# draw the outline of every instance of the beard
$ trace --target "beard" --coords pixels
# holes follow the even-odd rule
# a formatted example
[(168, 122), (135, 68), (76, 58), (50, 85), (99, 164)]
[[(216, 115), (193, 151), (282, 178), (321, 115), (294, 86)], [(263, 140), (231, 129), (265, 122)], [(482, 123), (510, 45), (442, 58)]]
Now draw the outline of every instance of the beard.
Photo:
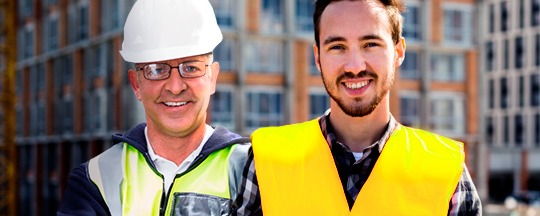
[[(321, 66), (321, 75), (326, 90), (329, 95), (338, 105), (343, 112), (348, 115), (352, 117), (361, 117), (366, 116), (370, 114), (377, 108), (380, 103), (388, 93), (393, 82), (393, 79), (389, 80), (383, 80), (384, 87), (382, 92), (375, 91), (375, 97), (370, 99), (366, 98), (352, 98), (353, 102), (347, 102), (343, 99), (339, 97), (339, 85), (341, 85), (341, 80), (348, 78), (372, 77), (373, 79), (371, 82), (377, 83), (379, 76), (375, 73), (368, 71), (362, 71), (356, 75), (350, 72), (346, 72), (340, 76), (336, 80), (334, 84), (332, 81), (325, 78), (324, 74)], [(362, 103), (366, 100), (370, 100), (366, 103)]]

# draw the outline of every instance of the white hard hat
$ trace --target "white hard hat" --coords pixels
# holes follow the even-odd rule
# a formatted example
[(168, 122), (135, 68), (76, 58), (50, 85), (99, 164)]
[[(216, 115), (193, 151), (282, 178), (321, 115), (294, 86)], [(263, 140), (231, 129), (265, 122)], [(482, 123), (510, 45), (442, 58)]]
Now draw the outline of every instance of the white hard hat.
[(124, 39), (120, 53), (126, 62), (139, 63), (161, 61), (199, 55), (211, 52), (221, 41), (223, 37), (216, 20), (214, 12), (211, 5), (208, 0), (137, 0), (127, 18), (124, 28)]

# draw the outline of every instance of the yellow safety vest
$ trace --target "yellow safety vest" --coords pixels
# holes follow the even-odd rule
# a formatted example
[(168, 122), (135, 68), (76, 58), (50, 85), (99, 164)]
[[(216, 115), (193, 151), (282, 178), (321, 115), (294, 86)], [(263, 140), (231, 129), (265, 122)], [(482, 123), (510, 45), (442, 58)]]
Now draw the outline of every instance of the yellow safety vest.
[[(149, 166), (143, 154), (127, 143), (122, 143), (114, 146), (107, 151), (89, 161), (89, 176), (99, 189), (112, 215), (164, 215), (180, 215), (193, 211), (204, 214), (229, 214), (231, 205), (229, 182), (229, 160), (234, 148), (240, 145), (234, 145), (212, 153), (194, 169), (182, 175), (175, 178), (167, 196), (167, 200), (163, 200), (163, 187), (164, 181), (161, 174)], [(166, 202), (165, 210), (160, 209), (162, 202)]]
[(450, 200), (460, 178), (464, 156), (462, 149), (462, 143), (428, 132), (399, 125), (389, 138), (367, 181), (358, 195), (351, 211), (349, 208), (329, 146), (322, 134), (317, 119), (304, 123), (259, 129), (252, 134), (252, 145), (264, 216), (305, 215), (323, 215), (327, 216), (342, 215), (363, 215), (376, 216), (401, 215), (420, 216), (447, 215)]

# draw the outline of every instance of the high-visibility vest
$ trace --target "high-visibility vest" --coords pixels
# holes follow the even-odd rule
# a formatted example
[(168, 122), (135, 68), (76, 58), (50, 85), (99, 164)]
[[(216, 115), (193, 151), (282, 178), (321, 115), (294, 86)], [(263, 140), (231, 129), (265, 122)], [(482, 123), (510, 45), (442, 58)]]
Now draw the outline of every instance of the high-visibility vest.
[(241, 146), (246, 149), (241, 157), (246, 157), (247, 147), (242, 145), (233, 145), (212, 153), (197, 166), (181, 176), (177, 175), (167, 195), (163, 195), (164, 181), (162, 175), (150, 166), (143, 154), (127, 143), (122, 143), (114, 146), (98, 156), (90, 160), (88, 166), (90, 178), (99, 189), (112, 215), (181, 215), (192, 212), (213, 215), (217, 212), (220, 215), (230, 213), (231, 203), (230, 183), (241, 181), (237, 179), (231, 182), (230, 178), (241, 178), (237, 176), (230, 176), (229, 167), (229, 160), (234, 160), (235, 149)]
[(349, 208), (337, 170), (328, 144), (323, 136), (317, 119), (303, 123), (278, 127), (261, 128), (252, 134), (252, 145), (264, 216), (305, 215), (365, 215), (374, 216), (403, 215), (420, 216), (447, 215), (450, 200), (456, 187), (463, 169), (464, 155), (461, 143), (432, 133), (399, 125), (390, 136), (369, 177), (359, 193), (351, 210)]

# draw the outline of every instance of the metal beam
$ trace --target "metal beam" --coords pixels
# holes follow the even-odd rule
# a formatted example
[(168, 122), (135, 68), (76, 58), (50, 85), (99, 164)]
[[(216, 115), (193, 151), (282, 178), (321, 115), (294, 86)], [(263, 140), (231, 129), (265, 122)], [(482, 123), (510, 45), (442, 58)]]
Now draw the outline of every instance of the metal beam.
[(5, 215), (17, 215), (17, 181), (15, 171), (17, 164), (17, 157), (15, 140), (16, 116), (15, 105), (16, 101), (15, 84), (15, 74), (16, 54), (17, 50), (16, 43), (16, 1), (0, 1), (1, 12), (3, 16), (3, 21), (0, 32), (5, 36), (4, 44), (0, 46), (2, 50), (0, 53), (0, 58), (4, 58), (5, 68), (3, 72), (3, 85), (1, 97), (4, 99), (1, 102), (2, 112), (4, 116), (4, 120), (2, 124), (4, 135), (0, 150), (0, 214)]

